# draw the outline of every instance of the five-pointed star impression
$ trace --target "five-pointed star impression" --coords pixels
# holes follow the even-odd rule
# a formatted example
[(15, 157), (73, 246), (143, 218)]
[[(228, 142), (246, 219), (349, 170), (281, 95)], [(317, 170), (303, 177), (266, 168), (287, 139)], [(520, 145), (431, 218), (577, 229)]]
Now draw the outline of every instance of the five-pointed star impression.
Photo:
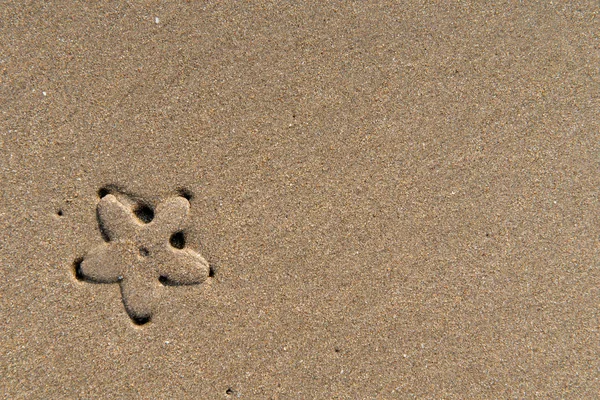
[(95, 248), (83, 258), (78, 268), (78, 274), (86, 280), (101, 283), (119, 283), (123, 302), (128, 313), (134, 322), (141, 324), (149, 321), (156, 306), (163, 283), (177, 285), (199, 284), (205, 281), (209, 275), (209, 265), (201, 255), (188, 248), (178, 249), (171, 244), (172, 235), (180, 232), (184, 225), (190, 208), (189, 201), (183, 197), (170, 198), (157, 206), (151, 222), (145, 223), (137, 218), (130, 208), (121, 203), (113, 194), (108, 194), (101, 199), (98, 205), (97, 214), (101, 230), (107, 242)]

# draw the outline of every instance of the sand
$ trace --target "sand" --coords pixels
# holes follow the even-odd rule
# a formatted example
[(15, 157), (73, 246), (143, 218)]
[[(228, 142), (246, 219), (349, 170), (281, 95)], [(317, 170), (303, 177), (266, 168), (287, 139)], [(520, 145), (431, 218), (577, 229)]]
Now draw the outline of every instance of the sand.
[[(600, 203), (600, 93), (599, 10), (597, 2), (409, 2), (269, 3), (199, 2), (4, 2), (0, 8), (0, 253), (1, 397), (6, 399), (147, 398), (221, 399), (596, 398), (600, 392)], [(108, 245), (118, 249), (91, 271), (83, 270), (86, 260)], [(102, 199), (109, 197), (116, 217), (99, 218)], [(156, 226), (156, 235), (138, 233)], [(184, 262), (181, 251), (196, 259)]]

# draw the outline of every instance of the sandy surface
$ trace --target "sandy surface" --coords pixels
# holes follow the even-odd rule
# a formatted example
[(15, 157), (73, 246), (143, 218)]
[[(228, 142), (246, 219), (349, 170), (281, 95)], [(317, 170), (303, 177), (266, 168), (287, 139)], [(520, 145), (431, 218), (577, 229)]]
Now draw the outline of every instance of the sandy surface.
[[(600, 391), (600, 177), (600, 20), (598, 2), (503, 2), (493, 5), (372, 2), (315, 3), (146, 2), (4, 2), (0, 7), (0, 263), (3, 278), (0, 282), (0, 397), (9, 399), (114, 398), (384, 399), (393, 398), (594, 398)], [(212, 271), (188, 285), (170, 285), (142, 273), (130, 293), (116, 272), (112, 285), (76, 279), (74, 264), (98, 248), (122, 242), (105, 242), (97, 216), (101, 189), (109, 187), (130, 214), (141, 203), (154, 212), (168, 200), (189, 196), (184, 248), (206, 259)], [(150, 259), (156, 249), (141, 243), (136, 261)], [(127, 311), (152, 318), (136, 326)]]

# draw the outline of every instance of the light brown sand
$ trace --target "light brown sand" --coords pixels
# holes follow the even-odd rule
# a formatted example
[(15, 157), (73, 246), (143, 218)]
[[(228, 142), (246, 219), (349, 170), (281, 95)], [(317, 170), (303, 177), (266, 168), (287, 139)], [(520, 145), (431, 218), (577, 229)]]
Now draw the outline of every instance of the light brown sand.
[[(598, 2), (502, 2), (494, 5), (378, 2), (306, 3), (160, 2), (3, 2), (0, 8), (0, 263), (2, 270), (0, 298), (0, 397), (9, 399), (110, 398), (274, 399), (391, 398), (595, 398), (600, 391), (600, 208), (599, 199), (600, 21)], [(157, 287), (161, 294), (149, 323), (136, 327), (124, 309), (118, 284), (95, 284), (75, 279), (73, 263), (103, 242), (96, 217), (99, 189), (111, 184), (155, 206), (185, 189), (192, 194), (185, 246), (204, 256), (215, 273), (200, 285)]]

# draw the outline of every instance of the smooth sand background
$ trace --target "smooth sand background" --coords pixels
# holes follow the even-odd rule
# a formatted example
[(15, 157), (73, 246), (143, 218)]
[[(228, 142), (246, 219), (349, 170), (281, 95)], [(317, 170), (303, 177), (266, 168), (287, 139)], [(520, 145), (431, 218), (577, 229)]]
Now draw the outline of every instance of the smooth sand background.
[[(0, 232), (1, 397), (6, 398), (284, 398), (289, 399), (378, 398), (595, 398), (600, 390), (600, 281), (599, 2), (502, 2), (491, 5), (412, 2), (270, 3), (198, 2), (3, 2), (0, 6)], [(185, 188), (194, 193), (188, 243), (216, 266), (217, 274), (202, 286), (168, 287), (152, 323), (135, 327), (124, 310), (117, 285), (96, 285), (75, 280), (72, 262), (102, 241), (95, 216), (99, 188), (112, 183), (157, 202)]]

